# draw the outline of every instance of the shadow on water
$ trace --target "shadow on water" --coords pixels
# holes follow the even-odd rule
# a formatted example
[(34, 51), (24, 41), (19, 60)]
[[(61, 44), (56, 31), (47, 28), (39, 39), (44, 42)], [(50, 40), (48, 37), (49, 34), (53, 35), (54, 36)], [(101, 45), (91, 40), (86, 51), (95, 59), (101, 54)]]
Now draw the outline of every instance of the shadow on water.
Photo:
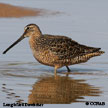
[(92, 86), (86, 83), (85, 84), (85, 80), (79, 80), (73, 79), (67, 76), (57, 76), (56, 78), (53, 76), (49, 77), (41, 77), (40, 80), (33, 85), (31, 92), (28, 97), (28, 103), (35, 103), (52, 104), (69, 104), (75, 102), (82, 102), (79, 100), (84, 99), (84, 96), (99, 96), (101, 92), (99, 89), (99, 88)]
[[(54, 75), (54, 70), (50, 68), (41, 68), (41, 65), (35, 63), (29, 62), (31, 63), (19, 63), (21, 62), (11, 63), (12, 62), (7, 63), (3, 62), (5, 63), (0, 64), (0, 72), (1, 84), (2, 86), (1, 91), (6, 95), (6, 99), (10, 99), (10, 101), (15, 100), (13, 101), (20, 102), (24, 102), (28, 100), (28, 103), (34, 103), (53, 104), (68, 104), (76, 102), (83, 102), (86, 100), (85, 96), (90, 96), (94, 97), (98, 96), (102, 93), (100, 89), (97, 87), (90, 85), (87, 82), (86, 84), (86, 80), (80, 79), (74, 79), (72, 78), (76, 76), (74, 75), (82, 75), (86, 77), (90, 76), (89, 75), (93, 77), (94, 75), (94, 78), (98, 76), (99, 77), (103, 75), (103, 76), (108, 75), (100, 70), (96, 69), (98, 68), (92, 69), (71, 68), (74, 70), (68, 74), (67, 73), (65, 70), (59, 70), (57, 74), (58, 75), (60, 75), (56, 77), (52, 76)], [(32, 87), (32, 89), (29, 93), (29, 91), (31, 87)], [(5, 82), (4, 79), (7, 79)], [(34, 83), (35, 80), (35, 85)]]

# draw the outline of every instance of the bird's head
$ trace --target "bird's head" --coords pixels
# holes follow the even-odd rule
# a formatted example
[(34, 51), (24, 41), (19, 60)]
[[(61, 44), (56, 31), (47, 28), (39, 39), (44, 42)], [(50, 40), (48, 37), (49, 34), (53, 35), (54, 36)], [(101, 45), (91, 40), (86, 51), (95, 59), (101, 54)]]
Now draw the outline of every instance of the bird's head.
[(39, 27), (35, 24), (27, 24), (29, 25), (25, 26), (24, 30), (23, 37), (29, 37), (33, 35), (35, 36), (39, 36), (42, 35), (42, 34)]
[(3, 53), (4, 54), (14, 46), (22, 40), (27, 37), (29, 37), (33, 36), (38, 37), (42, 35), (42, 34), (39, 28), (36, 24), (29, 24), (24, 28), (24, 32), (20, 38), (7, 48)]

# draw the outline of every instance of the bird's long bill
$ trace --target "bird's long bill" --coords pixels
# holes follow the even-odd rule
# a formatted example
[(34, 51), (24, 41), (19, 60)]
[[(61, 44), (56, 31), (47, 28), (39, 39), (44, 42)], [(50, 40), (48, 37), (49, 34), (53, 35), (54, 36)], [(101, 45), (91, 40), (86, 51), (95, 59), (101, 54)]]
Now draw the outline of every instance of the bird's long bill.
[(5, 53), (9, 50), (22, 40), (24, 39), (24, 33), (20, 38), (7, 48), (3, 53), (3, 54), (7, 54)]

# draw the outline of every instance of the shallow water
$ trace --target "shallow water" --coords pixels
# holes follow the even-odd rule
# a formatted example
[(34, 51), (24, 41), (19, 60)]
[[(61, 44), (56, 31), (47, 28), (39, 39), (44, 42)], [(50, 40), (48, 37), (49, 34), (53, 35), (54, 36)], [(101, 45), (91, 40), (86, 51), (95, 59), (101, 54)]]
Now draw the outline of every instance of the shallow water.
[[(0, 98), (0, 103), (7, 102), (13, 103), (14, 102), (26, 102), (33, 103), (31, 102), (58, 103), (71, 103), (71, 107), (74, 106), (78, 107), (81, 106), (86, 106), (85, 103), (87, 101), (101, 102), (105, 102), (105, 107), (108, 107), (108, 88), (107, 84), (108, 80), (108, 50), (107, 46), (108, 40), (108, 17), (107, 13), (108, 7), (107, 5), (108, 1), (94, 0), (89, 1), (85, 0), (68, 1), (64, 0), (61, 3), (61, 0), (57, 0), (53, 1), (47, 0), (42, 1), (42, 0), (37, 1), (31, 0), (32, 1), (26, 0), (19, 1), (15, 0), (6, 1), (0, 0), (0, 2), (13, 4), (14, 5), (29, 7), (36, 8), (40, 8), (49, 10), (54, 11), (58, 11), (63, 14), (55, 15), (34, 17), (16, 18), (0, 18), (0, 50), (1, 54), (0, 55)], [(97, 47), (101, 47), (106, 53), (99, 57), (96, 57), (88, 61), (87, 63), (70, 66), (71, 71), (68, 75), (65, 67), (58, 70), (58, 74), (57, 78), (54, 78), (54, 68), (50, 67), (39, 64), (33, 57), (28, 43), (28, 39), (26, 39), (21, 42), (12, 49), (5, 55), (2, 55), (2, 52), (13, 42), (23, 34), (23, 29), (25, 25), (30, 23), (35, 23), (40, 26), (43, 33), (65, 35), (72, 38), (74, 40), (78, 41), (79, 43)]]

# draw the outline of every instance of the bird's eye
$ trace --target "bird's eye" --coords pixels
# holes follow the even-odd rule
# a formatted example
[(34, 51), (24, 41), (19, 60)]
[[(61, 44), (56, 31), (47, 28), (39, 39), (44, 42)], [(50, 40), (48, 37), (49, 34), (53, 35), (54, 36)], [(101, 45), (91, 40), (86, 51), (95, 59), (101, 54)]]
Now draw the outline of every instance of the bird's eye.
[(32, 28), (33, 27), (25, 27), (25, 30), (30, 30), (31, 32)]
[(25, 28), (28, 30), (31, 28), (29, 27)]

